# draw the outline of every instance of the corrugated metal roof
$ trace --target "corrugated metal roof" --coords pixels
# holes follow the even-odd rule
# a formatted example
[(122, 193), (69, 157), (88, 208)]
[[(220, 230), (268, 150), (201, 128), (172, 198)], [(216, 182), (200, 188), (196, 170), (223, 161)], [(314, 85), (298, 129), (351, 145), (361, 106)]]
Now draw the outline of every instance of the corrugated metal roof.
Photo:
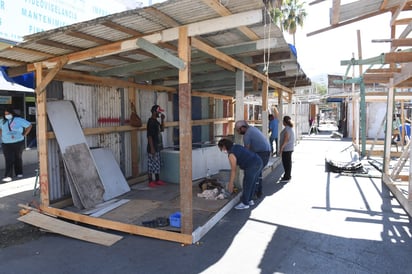
[[(175, 27), (203, 21), (231, 14), (261, 9), (264, 14), (265, 22), (248, 26), (247, 34), (238, 28), (210, 33), (196, 37), (213, 47), (237, 46), (259, 39), (271, 39), (276, 38), (276, 46), (270, 50), (263, 48), (245, 52), (225, 53), (255, 69), (262, 63), (263, 55), (269, 52), (285, 52), (270, 61), (272, 67), (277, 64), (288, 62), (298, 65), (296, 60), (278, 27), (270, 23), (262, 0), (242, 0), (220, 1), (204, 0), (171, 0), (148, 7), (131, 10), (35, 34), (24, 37), (24, 41), (15, 46), (0, 51), (0, 65), (15, 68), (56, 57), (82, 51), (111, 43), (144, 36)], [(114, 77), (131, 77), (145, 73), (152, 72), (161, 75), (166, 71), (174, 68), (164, 62), (159, 62), (156, 57), (140, 49), (136, 49), (109, 56), (101, 57), (94, 57), (84, 61), (65, 65), (63, 69), (68, 69), (85, 73), (95, 74), (108, 69), (114, 69), (125, 65), (136, 64), (142, 65), (140, 69), (124, 72), (120, 74), (108, 75)], [(276, 75), (270, 74), (271, 79), (289, 88), (300, 86), (309, 85), (310, 81), (300, 68), (293, 71), (276, 71)], [(194, 64), (198, 66), (207, 65), (213, 62), (214, 58), (205, 54), (193, 55)], [(177, 69), (176, 74), (158, 78), (151, 77), (150, 81), (159, 85), (166, 85), (170, 80), (177, 79)], [(177, 51), (176, 41), (157, 45), (176, 56)], [(226, 88), (213, 87), (214, 92), (222, 93), (233, 92), (233, 84)], [(198, 72), (192, 67), (192, 78), (209, 73), (208, 69)], [(209, 71), (225, 71), (220, 66)], [(208, 86), (196, 83), (200, 90)], [(234, 74), (227, 80), (233, 83)], [(213, 8), (213, 5), (224, 5)], [(245, 60), (245, 55), (251, 57)], [(291, 75), (296, 78), (291, 81)]]

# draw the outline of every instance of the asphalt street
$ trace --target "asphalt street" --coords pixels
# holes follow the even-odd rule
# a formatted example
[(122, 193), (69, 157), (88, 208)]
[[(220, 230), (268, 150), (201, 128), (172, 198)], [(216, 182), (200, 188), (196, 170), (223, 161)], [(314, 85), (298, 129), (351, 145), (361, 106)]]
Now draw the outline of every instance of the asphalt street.
[[(106, 247), (49, 233), (36, 240), (0, 249), (0, 273), (143, 273), (248, 273), (336, 273), (412, 273), (412, 247), (410, 218), (383, 184), (380, 178), (361, 176), (346, 176), (325, 171), (325, 154), (331, 151), (340, 151), (352, 145), (348, 140), (331, 139), (328, 135), (317, 135), (303, 138), (296, 147), (293, 157), (292, 180), (286, 184), (278, 183), (283, 170), (281, 165), (264, 179), (264, 197), (253, 207), (247, 210), (232, 210), (219, 221), (215, 227), (196, 244), (183, 246), (178, 243), (115, 232), (125, 238), (110, 247)], [(33, 198), (31, 188), (18, 194), (0, 197), (0, 204), (12, 204), (21, 200)], [(9, 209), (9, 216), (14, 216)]]

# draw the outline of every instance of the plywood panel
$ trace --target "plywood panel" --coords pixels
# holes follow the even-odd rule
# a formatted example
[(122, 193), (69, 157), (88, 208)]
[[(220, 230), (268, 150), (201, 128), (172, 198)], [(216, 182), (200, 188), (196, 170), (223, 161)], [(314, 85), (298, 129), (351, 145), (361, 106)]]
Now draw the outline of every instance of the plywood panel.
[(27, 214), (18, 218), (21, 221), (47, 230), (56, 233), (66, 236), (86, 241), (103, 245), (107, 246), (111, 246), (122, 238), (121, 236), (111, 234), (87, 228), (69, 223), (37, 212), (32, 211)]
[(86, 208), (92, 208), (97, 204), (103, 202), (104, 188), (99, 176), (92, 157), (87, 145), (83, 143), (84, 144), (79, 144), (68, 146), (63, 154), (63, 159), (66, 165), (78, 194), (83, 206)]

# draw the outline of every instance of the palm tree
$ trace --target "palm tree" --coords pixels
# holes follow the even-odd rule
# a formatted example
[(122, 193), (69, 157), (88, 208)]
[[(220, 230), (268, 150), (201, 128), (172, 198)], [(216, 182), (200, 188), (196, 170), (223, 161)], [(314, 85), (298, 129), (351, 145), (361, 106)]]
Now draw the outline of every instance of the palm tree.
[(271, 15), (273, 20), (276, 25), (279, 25), (282, 31), (285, 30), (293, 36), (293, 44), (295, 47), (295, 34), (298, 26), (303, 27), (304, 22), (306, 18), (307, 14), (306, 10), (304, 8), (304, 2), (300, 4), (300, 0), (275, 0), (274, 3), (274, 7), (271, 8)]

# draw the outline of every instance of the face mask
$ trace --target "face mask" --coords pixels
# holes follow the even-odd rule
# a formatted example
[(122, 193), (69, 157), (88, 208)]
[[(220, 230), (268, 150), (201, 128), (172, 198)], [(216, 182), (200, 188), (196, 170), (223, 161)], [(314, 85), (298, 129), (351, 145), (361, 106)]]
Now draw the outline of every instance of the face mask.
[(5, 118), (8, 120), (12, 119), (13, 115), (12, 117), (12, 114), (9, 114), (5, 115)]

